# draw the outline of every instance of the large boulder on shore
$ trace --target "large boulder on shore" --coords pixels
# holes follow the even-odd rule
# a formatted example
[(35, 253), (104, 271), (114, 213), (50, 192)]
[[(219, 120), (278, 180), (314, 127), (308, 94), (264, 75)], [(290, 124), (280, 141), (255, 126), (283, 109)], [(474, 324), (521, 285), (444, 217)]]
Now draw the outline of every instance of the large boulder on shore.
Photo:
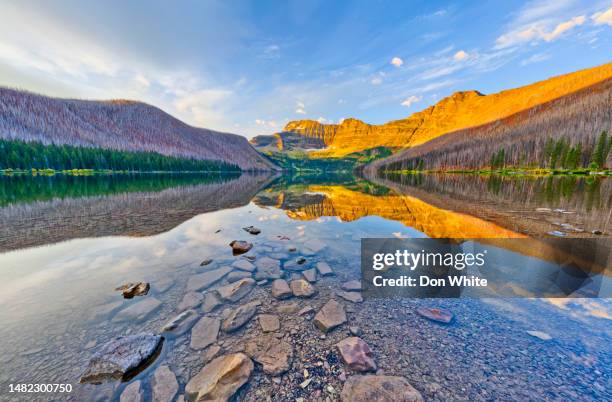
[(317, 328), (324, 332), (328, 332), (347, 321), (346, 314), (343, 305), (339, 303), (335, 300), (331, 299), (323, 306), (315, 316), (313, 320), (314, 323)]
[(141, 370), (154, 360), (163, 341), (163, 336), (147, 333), (134, 335), (122, 336), (114, 339), (104, 345), (92, 356), (86, 369), (80, 380), (81, 383), (99, 383), (111, 380), (120, 380), (125, 379)]
[(253, 363), (249, 357), (242, 353), (236, 353), (222, 356), (215, 359), (203, 367), (201, 371), (188, 382), (185, 388), (185, 393), (189, 401), (228, 401), (236, 392), (241, 387), (248, 382), (254, 367)]
[(386, 376), (366, 375), (364, 376), (351, 376), (345, 383), (341, 393), (341, 402), (371, 402), (375, 401), (396, 402), (423, 402), (421, 394), (403, 377), (395, 376)]

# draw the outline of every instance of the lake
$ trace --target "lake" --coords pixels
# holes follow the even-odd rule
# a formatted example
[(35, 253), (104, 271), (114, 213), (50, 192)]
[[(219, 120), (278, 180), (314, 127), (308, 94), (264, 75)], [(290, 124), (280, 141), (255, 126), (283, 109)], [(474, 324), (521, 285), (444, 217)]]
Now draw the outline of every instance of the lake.
[[(262, 330), (255, 316), (235, 332), (220, 331), (213, 342), (204, 348), (194, 348), (189, 334), (167, 334), (156, 360), (124, 382), (111, 381), (100, 384), (79, 384), (90, 357), (103, 345), (117, 336), (145, 332), (160, 333), (162, 327), (183, 310), (193, 309), (200, 316), (227, 319), (229, 309), (257, 300), (257, 313), (278, 316), (281, 327), (268, 335), (291, 348), (289, 369), (280, 376), (269, 376), (258, 363), (248, 383), (236, 394), (236, 400), (337, 400), (346, 377), (355, 374), (343, 364), (334, 345), (355, 333), (369, 345), (378, 370), (383, 374), (404, 376), (428, 400), (605, 400), (610, 387), (612, 302), (607, 298), (527, 298), (517, 289), (514, 298), (383, 298), (354, 302), (338, 296), (342, 283), (360, 279), (360, 243), (362, 238), (394, 238), (527, 239), (533, 245), (513, 250), (496, 243), (502, 255), (546, 259), (532, 249), (558, 238), (581, 238), (609, 252), (612, 203), (612, 182), (608, 177), (521, 177), (435, 174), (362, 178), (350, 174), (292, 175), (187, 175), (145, 174), (137, 175), (51, 176), (0, 176), (0, 363), (0, 387), (4, 390), (17, 383), (72, 383), (72, 393), (27, 395), (38, 400), (119, 400), (127, 385), (139, 381), (146, 400), (152, 398), (154, 372), (167, 365), (178, 380), (178, 395), (184, 393), (185, 385), (216, 355), (248, 349), (248, 343), (261, 338)], [(301, 272), (326, 262), (335, 273), (327, 277), (316, 273), (315, 296), (280, 300), (271, 296), (270, 283), (259, 283), (237, 302), (225, 301), (211, 311), (203, 304), (205, 295), (229, 282), (227, 277), (206, 288), (194, 285), (202, 274), (249, 259), (233, 255), (229, 242), (246, 239), (254, 245), (246, 255), (256, 262), (277, 260), (286, 279), (301, 278)], [(333, 297), (344, 307), (348, 322), (329, 332), (323, 333), (312, 324), (313, 315)], [(125, 300), (115, 287), (138, 280), (150, 283), (148, 295)], [(455, 321), (445, 326), (423, 318), (415, 311), (420, 308), (439, 308), (452, 312)], [(605, 295), (610, 291), (609, 264), (597, 276)], [(242, 227), (253, 225), (262, 231), (257, 235), (248, 234)], [(19, 394), (6, 394), (10, 400), (24, 400)]]

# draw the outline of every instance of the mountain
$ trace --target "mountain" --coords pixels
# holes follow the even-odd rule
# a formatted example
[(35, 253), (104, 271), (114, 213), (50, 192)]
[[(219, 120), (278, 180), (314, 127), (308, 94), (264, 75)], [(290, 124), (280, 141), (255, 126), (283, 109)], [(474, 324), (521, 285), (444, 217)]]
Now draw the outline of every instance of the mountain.
[(0, 88), (0, 138), (30, 141), (39, 141), (45, 144), (56, 144), (106, 148), (127, 151), (149, 151), (172, 156), (229, 162), (237, 165), (244, 170), (269, 170), (276, 167), (257, 152), (244, 137), (191, 126), (175, 118), (156, 107), (140, 102), (123, 100), (97, 101), (53, 98), (8, 88)]
[[(370, 148), (382, 146), (392, 148), (414, 147), (445, 134), (495, 121), (584, 89), (612, 77), (612, 62), (600, 66), (555, 77), (522, 87), (488, 95), (475, 91), (457, 92), (433, 105), (404, 119), (393, 121), (380, 125), (371, 125), (356, 119), (345, 119), (341, 124), (322, 124), (316, 121), (308, 120), (293, 121), (288, 123), (282, 133), (276, 135), (276, 141), (268, 141), (268, 147), (276, 145), (277, 149), (287, 149), (282, 137), (294, 138), (287, 133), (319, 141), (318, 151), (311, 152), (310, 155), (321, 157), (339, 157)], [(253, 144), (257, 147), (265, 140), (258, 138)]]
[[(575, 169), (588, 166), (592, 160), (603, 133), (612, 131), (612, 77), (572, 93), (518, 112), (507, 117), (477, 126), (458, 130), (435, 138), (425, 143), (404, 149), (385, 159), (376, 160), (364, 168), (371, 173), (377, 170), (411, 170), (422, 164), (422, 168), (430, 170), (448, 170), (481, 169), (510, 166)], [(609, 149), (602, 156), (599, 168), (612, 165), (612, 153), (608, 142), (603, 148)], [(494, 161), (495, 157), (501, 158), (498, 162)]]

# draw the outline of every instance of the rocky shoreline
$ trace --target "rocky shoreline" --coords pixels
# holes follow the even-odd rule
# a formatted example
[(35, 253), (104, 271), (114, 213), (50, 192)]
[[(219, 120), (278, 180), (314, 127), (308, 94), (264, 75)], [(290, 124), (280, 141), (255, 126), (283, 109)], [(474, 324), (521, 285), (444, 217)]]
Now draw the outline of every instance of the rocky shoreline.
[[(592, 397), (575, 392), (575, 385), (558, 383), (558, 378), (576, 376), (576, 367), (568, 362), (571, 353), (554, 339), (531, 336), (508, 322), (479, 301), (461, 300), (362, 300), (357, 270), (344, 268), (334, 257), (322, 258), (326, 244), (316, 239), (297, 244), (286, 236), (259, 236), (254, 245), (247, 241), (237, 243), (243, 251), (231, 259), (206, 256), (198, 272), (186, 278), (183, 296), (177, 300), (174, 317), (160, 327), (158, 336), (163, 337), (163, 350), (152, 363), (146, 353), (140, 353), (142, 366), (139, 374), (122, 383), (116, 374), (100, 385), (85, 385), (80, 395), (85, 399), (131, 401), (151, 400), (168, 401), (196, 400), (287, 401), (418, 401), (422, 400), (559, 399), (588, 400)], [(160, 308), (154, 295), (144, 295), (134, 304), (115, 313), (110, 322), (147, 319)], [(87, 370), (91, 378), (91, 366), (104, 350), (116, 350), (105, 344), (94, 354)], [(523, 381), (536, 383), (540, 394), (534, 397), (534, 390), (519, 386)], [(589, 369), (578, 373), (590, 381), (598, 381)], [(510, 358), (520, 369), (510, 369), (502, 362)], [(584, 388), (598, 396), (606, 388)], [(555, 362), (557, 374), (553, 376), (549, 365)], [(514, 345), (508, 346), (508, 337), (513, 338)]]

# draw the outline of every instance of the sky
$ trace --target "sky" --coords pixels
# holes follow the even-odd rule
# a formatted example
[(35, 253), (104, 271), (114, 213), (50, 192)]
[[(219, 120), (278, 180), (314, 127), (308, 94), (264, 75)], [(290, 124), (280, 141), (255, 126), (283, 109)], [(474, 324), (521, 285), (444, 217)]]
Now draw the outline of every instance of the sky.
[(54, 96), (89, 99), (133, 99), (150, 103), (192, 125), (249, 136), (278, 132), (290, 120), (311, 119), (326, 123), (337, 123), (350, 116), (375, 124), (404, 118), (459, 90), (474, 90), (487, 94), (612, 61), (612, 0), (454, 1), (307, 1), (146, 1), (0, 0), (0, 85)]

